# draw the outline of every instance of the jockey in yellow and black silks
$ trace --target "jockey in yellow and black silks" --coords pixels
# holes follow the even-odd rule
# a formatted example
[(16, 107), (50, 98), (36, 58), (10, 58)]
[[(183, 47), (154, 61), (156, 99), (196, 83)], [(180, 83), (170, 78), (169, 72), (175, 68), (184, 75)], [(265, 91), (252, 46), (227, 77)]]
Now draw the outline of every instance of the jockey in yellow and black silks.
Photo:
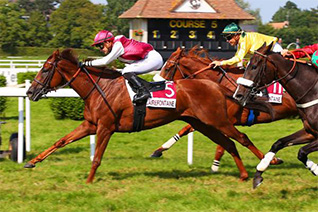
[(222, 34), (228, 43), (232, 46), (237, 46), (237, 50), (234, 56), (228, 60), (218, 61), (213, 61), (210, 65), (214, 67), (218, 66), (227, 65), (232, 65), (241, 62), (247, 54), (253, 54), (255, 50), (259, 49), (265, 42), (267, 46), (272, 43), (274, 44), (272, 50), (272, 51), (276, 52), (280, 52), (284, 49), (277, 43), (278, 39), (277, 37), (268, 36), (260, 33), (252, 32), (246, 32), (241, 29), (237, 24), (231, 23), (224, 28)]

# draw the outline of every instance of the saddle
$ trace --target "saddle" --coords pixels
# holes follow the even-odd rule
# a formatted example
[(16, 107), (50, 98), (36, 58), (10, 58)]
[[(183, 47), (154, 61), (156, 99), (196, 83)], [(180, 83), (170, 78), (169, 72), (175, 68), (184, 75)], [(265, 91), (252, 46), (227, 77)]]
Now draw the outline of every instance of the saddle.
[[(153, 92), (163, 90), (165, 89), (165, 81), (149, 82), (141, 78), (139, 78), (139, 81), (151, 92)], [(128, 81), (128, 83), (132, 89), (135, 93), (137, 92), (137, 88), (130, 83)]]

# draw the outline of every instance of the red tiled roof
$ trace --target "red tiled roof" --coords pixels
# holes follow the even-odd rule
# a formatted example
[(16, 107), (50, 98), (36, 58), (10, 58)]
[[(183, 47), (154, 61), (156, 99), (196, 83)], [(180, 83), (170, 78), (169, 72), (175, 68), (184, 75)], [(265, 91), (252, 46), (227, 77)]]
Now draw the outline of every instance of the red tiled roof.
[(172, 11), (182, 4), (185, 0), (138, 0), (132, 7), (119, 16), (119, 18), (135, 19), (136, 18), (154, 18), (173, 19), (177, 18), (182, 19), (226, 19), (249, 20), (254, 20), (255, 18), (237, 5), (234, 0), (205, 0), (217, 13), (195, 13), (175, 12)]
[(267, 23), (270, 25), (275, 29), (281, 29), (289, 26), (289, 22), (287, 21), (283, 21), (285, 22), (279, 22), (271, 23)]

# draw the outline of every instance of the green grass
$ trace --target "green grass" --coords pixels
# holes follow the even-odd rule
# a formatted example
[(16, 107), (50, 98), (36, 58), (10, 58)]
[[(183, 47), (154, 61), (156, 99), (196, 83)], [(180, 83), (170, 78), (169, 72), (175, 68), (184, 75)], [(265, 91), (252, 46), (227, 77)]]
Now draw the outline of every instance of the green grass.
[[(158, 147), (178, 131), (185, 124), (178, 121), (156, 129), (135, 133), (118, 133), (113, 136), (96, 175), (95, 182), (89, 185), (85, 184), (91, 165), (89, 158), (89, 138), (83, 139), (57, 151), (40, 164), (34, 169), (24, 169), (22, 164), (18, 164), (6, 159), (0, 159), (0, 205), (1, 211), (11, 212), (26, 211), (133, 211), (218, 211), (230, 212), (253, 211), (316, 211), (318, 206), (318, 178), (313, 176), (297, 159), (297, 153), (300, 146), (287, 148), (277, 154), (286, 162), (278, 166), (272, 166), (264, 174), (264, 183), (256, 190), (252, 190), (252, 179), (258, 160), (246, 149), (237, 143), (242, 158), (251, 178), (246, 182), (239, 182), (239, 173), (231, 157), (227, 153), (222, 160), (219, 173), (213, 174), (210, 171), (216, 145), (200, 134), (195, 132), (194, 139), (194, 163), (191, 167), (187, 165), (187, 138), (183, 138), (160, 159), (150, 159), (149, 155)], [(28, 153), (27, 160), (31, 159), (79, 125), (81, 121), (63, 120), (54, 120), (53, 115), (49, 107), (49, 100), (45, 99), (31, 104), (31, 121), (32, 151)], [(301, 128), (303, 124), (298, 120), (283, 120), (278, 122), (248, 127), (240, 127), (262, 151), (268, 151), (272, 143), (277, 139), (292, 133)], [(3, 145), (0, 149), (6, 149), (10, 134), (18, 129), (18, 107), (16, 98), (9, 98), (6, 114), (7, 124), (2, 126)], [(318, 152), (309, 155), (313, 161), (318, 162)]]

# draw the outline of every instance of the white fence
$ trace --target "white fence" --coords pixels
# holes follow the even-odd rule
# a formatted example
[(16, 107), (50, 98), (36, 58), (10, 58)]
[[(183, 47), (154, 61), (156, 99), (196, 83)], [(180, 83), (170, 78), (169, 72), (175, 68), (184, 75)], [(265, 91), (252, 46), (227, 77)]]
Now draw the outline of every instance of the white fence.
[[(24, 98), (25, 100), (25, 134), (26, 150), (28, 153), (31, 149), (31, 132), (30, 134), (31, 128), (31, 119), (30, 100), (26, 96), (26, 92), (30, 85), (30, 80), (26, 80), (26, 88), (3, 87), (0, 88), (0, 96), (11, 97), (18, 97), (19, 99), (18, 113), (19, 113), (18, 136), (18, 163), (23, 163), (23, 147), (24, 127)], [(47, 97), (79, 97), (77, 93), (72, 89), (60, 89), (55, 92), (51, 92), (47, 94)], [(95, 135), (91, 135), (90, 138), (91, 156), (90, 154), (91, 161), (94, 157), (95, 143)]]
[(35, 71), (39, 71), (45, 61), (46, 60), (0, 60), (0, 74), (5, 76), (7, 80), (7, 84), (8, 86), (12, 86), (17, 85), (17, 74), (21, 72)]

